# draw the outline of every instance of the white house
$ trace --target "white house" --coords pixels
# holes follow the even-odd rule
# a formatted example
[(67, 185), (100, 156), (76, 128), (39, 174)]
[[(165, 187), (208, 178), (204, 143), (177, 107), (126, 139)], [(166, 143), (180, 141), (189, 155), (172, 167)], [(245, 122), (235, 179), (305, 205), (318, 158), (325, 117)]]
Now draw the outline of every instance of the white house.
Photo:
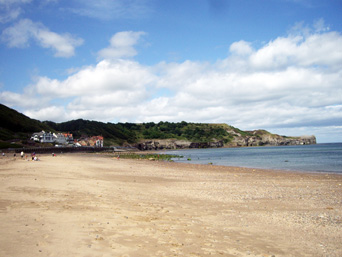
[(49, 132), (41, 131), (42, 132), (33, 133), (31, 137), (31, 140), (42, 143), (52, 143), (57, 142), (61, 144), (63, 144), (67, 142), (66, 139), (63, 134), (57, 134)]
[(54, 137), (52, 133), (51, 132), (47, 132), (44, 131), (35, 133), (31, 136), (31, 140), (33, 140), (37, 142), (46, 143), (53, 143), (54, 141)]
[(53, 134), (54, 138), (54, 142), (55, 142), (59, 144), (67, 144), (67, 140), (64, 134), (60, 133), (56, 134), (55, 133)]

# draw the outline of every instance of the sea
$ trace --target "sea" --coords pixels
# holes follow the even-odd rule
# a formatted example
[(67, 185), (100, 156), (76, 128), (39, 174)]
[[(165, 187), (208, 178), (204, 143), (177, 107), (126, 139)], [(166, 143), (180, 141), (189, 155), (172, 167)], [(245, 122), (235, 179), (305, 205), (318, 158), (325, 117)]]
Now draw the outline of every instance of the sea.
[(180, 158), (174, 158), (173, 161), (178, 162), (200, 164), (231, 166), (266, 169), (285, 170), (289, 171), (310, 172), (337, 173), (342, 174), (342, 143), (324, 143), (326, 144), (304, 145), (289, 146), (255, 147), (227, 148), (193, 149), (179, 150), (170, 150), (162, 153), (178, 155), (183, 156)]

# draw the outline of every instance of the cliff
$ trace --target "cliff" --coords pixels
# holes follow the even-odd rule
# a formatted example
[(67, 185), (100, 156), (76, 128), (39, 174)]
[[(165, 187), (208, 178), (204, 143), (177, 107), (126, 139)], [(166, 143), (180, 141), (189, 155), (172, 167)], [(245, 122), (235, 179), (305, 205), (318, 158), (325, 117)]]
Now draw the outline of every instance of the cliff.
[(310, 136), (290, 137), (286, 137), (272, 134), (270, 135), (255, 136), (239, 137), (235, 137), (234, 140), (228, 145), (233, 146), (239, 147), (246, 146), (272, 146), (293, 145), (305, 145), (316, 144), (316, 140), (315, 136)]
[(213, 148), (224, 147), (224, 145), (223, 141), (205, 142), (192, 142), (187, 140), (167, 139), (157, 139), (153, 140), (144, 140), (139, 143), (134, 145), (134, 146), (140, 150), (153, 150), (174, 149), (178, 149), (197, 148)]
[(192, 142), (187, 140), (167, 139), (159, 139), (143, 140), (139, 143), (134, 145), (136, 147), (140, 150), (152, 150), (175, 149), (202, 148), (209, 148), (232, 147), (239, 147), (262, 146), (272, 146), (295, 145), (305, 145), (316, 144), (316, 140), (315, 136), (286, 137), (270, 133), (266, 131), (259, 131), (251, 131), (252, 135), (242, 136), (241, 134), (234, 132), (234, 136), (232, 142), (225, 143), (221, 140), (209, 142)]
[(248, 135), (243, 135), (233, 130), (229, 130), (228, 133), (232, 133), (234, 135), (234, 139), (229, 144), (229, 146), (241, 147), (246, 146), (270, 146), (293, 145), (305, 145), (316, 144), (316, 137), (313, 135), (309, 136), (291, 137), (282, 136), (275, 134), (269, 132), (264, 130), (258, 130), (249, 132)]

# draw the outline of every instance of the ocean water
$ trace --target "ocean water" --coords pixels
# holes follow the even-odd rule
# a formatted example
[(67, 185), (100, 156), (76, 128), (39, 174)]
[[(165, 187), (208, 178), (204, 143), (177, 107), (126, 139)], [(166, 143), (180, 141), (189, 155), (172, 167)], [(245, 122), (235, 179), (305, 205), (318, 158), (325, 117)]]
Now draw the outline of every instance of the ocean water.
[(183, 156), (183, 158), (175, 158), (174, 162), (182, 162), (198, 164), (210, 164), (217, 165), (272, 169), (298, 171), (339, 173), (342, 174), (342, 143), (330, 143), (328, 144), (305, 145), (291, 146), (255, 147), (231, 148), (190, 149), (184, 150), (165, 151), (168, 154), (175, 154)]

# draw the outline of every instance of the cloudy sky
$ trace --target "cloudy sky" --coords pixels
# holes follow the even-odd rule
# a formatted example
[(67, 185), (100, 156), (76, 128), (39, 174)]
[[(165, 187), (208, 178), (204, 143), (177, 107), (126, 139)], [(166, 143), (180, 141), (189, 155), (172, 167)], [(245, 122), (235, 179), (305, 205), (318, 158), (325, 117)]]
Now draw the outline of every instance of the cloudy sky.
[(244, 130), (265, 129), (282, 135), (295, 136), (316, 134), (318, 142), (342, 142), (342, 0), (336, 0), (164, 0), (0, 0), (0, 102), (23, 113), (31, 118), (61, 122), (79, 118), (108, 122), (148, 122), (152, 121), (226, 123)]

